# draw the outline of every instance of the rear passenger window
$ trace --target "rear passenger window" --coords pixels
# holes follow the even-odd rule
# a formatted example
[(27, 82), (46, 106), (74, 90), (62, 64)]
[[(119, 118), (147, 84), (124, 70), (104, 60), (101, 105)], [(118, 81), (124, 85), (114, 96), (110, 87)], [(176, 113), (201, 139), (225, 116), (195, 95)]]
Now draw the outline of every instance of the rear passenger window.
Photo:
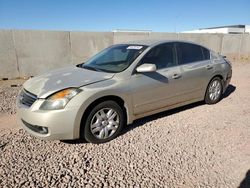
[(176, 65), (175, 56), (174, 44), (172, 43), (168, 43), (170, 44), (166, 44), (160, 45), (155, 47), (147, 53), (144, 57), (141, 62), (141, 64), (146, 63), (151, 63), (156, 65), (157, 69), (160, 69), (170, 67)]
[(198, 45), (187, 43), (178, 43), (178, 52), (179, 64), (185, 64), (200, 61), (204, 60), (203, 56), (202, 47)]
[(203, 54), (204, 56), (204, 60), (209, 60), (210, 58), (210, 51), (207, 49), (202, 47)]

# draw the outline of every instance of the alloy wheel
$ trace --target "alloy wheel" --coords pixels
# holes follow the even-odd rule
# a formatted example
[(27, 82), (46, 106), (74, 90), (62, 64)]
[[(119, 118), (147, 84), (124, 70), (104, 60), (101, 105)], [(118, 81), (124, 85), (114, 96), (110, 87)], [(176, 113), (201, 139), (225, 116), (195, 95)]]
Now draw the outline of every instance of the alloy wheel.
[(210, 100), (214, 101), (218, 100), (218, 99), (220, 96), (222, 88), (221, 84), (218, 80), (214, 80), (210, 85), (209, 88), (208, 92), (209, 90), (209, 96)]
[(92, 118), (90, 126), (91, 132), (96, 138), (101, 139), (105, 139), (111, 137), (117, 130), (119, 126), (119, 118), (118, 114), (114, 109), (110, 108), (102, 108), (102, 109), (96, 112)]

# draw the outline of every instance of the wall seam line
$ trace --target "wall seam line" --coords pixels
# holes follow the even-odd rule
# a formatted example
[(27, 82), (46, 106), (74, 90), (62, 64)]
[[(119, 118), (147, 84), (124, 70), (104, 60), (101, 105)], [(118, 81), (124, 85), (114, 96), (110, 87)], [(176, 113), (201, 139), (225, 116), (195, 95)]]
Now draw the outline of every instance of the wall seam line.
[(223, 37), (221, 39), (220, 52), (219, 52), (222, 56), (223, 44), (224, 35), (220, 35)]
[(16, 44), (14, 36), (14, 32), (15, 31), (11, 30), (11, 34), (13, 42), (14, 49), (15, 53), (16, 61), (16, 66), (18, 74), (19, 79), (20, 77), (20, 72), (19, 59), (17, 53)]
[(241, 34), (239, 46), (238, 53), (238, 61), (240, 61), (241, 49), (242, 42), (243, 34)]
[(70, 59), (72, 65), (73, 63), (73, 57), (72, 50), (71, 37), (71, 33), (69, 30), (69, 40), (70, 54)]

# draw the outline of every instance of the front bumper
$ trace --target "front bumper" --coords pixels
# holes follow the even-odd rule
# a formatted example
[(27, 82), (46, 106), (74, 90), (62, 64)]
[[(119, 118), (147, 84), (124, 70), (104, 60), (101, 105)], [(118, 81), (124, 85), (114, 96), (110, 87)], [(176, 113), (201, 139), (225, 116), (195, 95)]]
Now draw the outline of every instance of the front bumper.
[[(24, 105), (19, 103), (17, 104), (18, 108), (18, 114), (20, 118), (20, 123), (25, 130), (30, 134), (38, 138), (48, 140), (62, 140), (75, 139), (79, 138), (79, 132), (77, 124), (78, 122), (76, 117), (79, 109), (78, 107), (72, 107), (59, 110), (50, 110), (52, 111), (38, 110), (43, 101), (38, 99), (30, 108)], [(45, 131), (38, 131), (43, 130)]]

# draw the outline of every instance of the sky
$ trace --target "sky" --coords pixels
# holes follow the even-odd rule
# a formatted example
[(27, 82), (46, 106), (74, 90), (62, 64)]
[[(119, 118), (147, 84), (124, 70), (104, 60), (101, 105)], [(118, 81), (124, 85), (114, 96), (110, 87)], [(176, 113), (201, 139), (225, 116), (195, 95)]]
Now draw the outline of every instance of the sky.
[(117, 29), (142, 30), (151, 30), (155, 32), (178, 32), (192, 30), (202, 28), (227, 25), (246, 24), (250, 25), (250, 0), (172, 0), (84, 0), (0, 0), (0, 29), (23, 29), (46, 30), (88, 31), (111, 31)]

